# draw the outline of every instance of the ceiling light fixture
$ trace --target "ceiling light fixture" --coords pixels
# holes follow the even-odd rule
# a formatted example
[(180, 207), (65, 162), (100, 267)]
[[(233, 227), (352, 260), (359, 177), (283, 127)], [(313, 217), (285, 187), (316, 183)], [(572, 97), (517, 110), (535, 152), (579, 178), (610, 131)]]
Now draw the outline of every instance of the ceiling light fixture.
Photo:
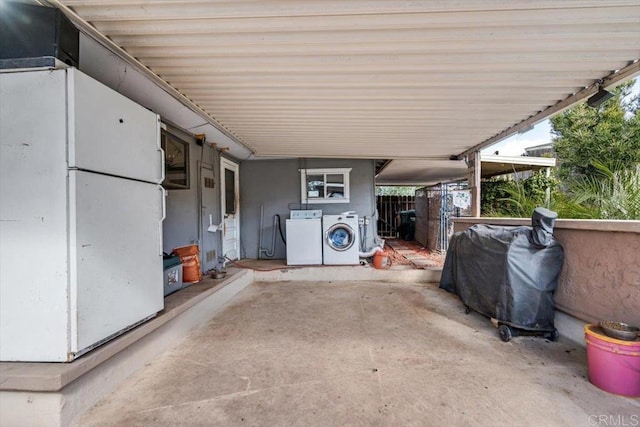
[(587, 101), (588, 105), (593, 108), (596, 108), (606, 101), (614, 96), (614, 94), (604, 89), (600, 86), (598, 86), (598, 92), (590, 97)]
[(533, 125), (529, 125), (520, 129), (517, 133), (519, 134), (523, 134), (530, 131), (534, 129), (534, 127)]

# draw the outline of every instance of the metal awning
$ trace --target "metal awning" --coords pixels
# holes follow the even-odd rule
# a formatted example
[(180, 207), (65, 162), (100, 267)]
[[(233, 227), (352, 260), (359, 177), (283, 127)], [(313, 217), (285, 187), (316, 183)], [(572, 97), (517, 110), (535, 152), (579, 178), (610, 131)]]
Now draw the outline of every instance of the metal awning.
[(556, 158), (524, 156), (511, 156), (489, 155), (481, 154), (481, 177), (485, 178), (525, 171), (536, 171), (542, 169), (556, 167)]
[(595, 91), (598, 79), (609, 85), (640, 71), (640, 3), (636, 0), (561, 0), (403, 1), (399, 0), (303, 1), (117, 0), (62, 0), (70, 10), (174, 88), (176, 96), (184, 96), (258, 156), (370, 158), (375, 159), (421, 159), (443, 161), (543, 119), (546, 112), (562, 109)]
[[(390, 163), (376, 175), (376, 185), (405, 185), (428, 186), (444, 182), (450, 182), (464, 180), (468, 178), (468, 169), (465, 161), (457, 161), (443, 160), (439, 161), (419, 160), (397, 160)], [(511, 156), (489, 155), (481, 154), (481, 178), (489, 178), (495, 176), (525, 171), (533, 171), (556, 166), (556, 158), (524, 156)]]

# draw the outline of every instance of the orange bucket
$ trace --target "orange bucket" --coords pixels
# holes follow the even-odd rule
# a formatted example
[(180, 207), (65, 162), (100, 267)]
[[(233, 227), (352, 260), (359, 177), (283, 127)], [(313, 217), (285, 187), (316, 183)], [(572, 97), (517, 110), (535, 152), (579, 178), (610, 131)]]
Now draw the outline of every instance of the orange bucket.
[(388, 269), (391, 265), (391, 261), (386, 251), (379, 251), (374, 254), (373, 260), (373, 264), (376, 269)]
[(202, 279), (202, 275), (199, 256), (199, 247), (196, 245), (190, 245), (176, 248), (172, 250), (181, 260), (183, 268), (183, 283), (193, 283), (198, 282)]

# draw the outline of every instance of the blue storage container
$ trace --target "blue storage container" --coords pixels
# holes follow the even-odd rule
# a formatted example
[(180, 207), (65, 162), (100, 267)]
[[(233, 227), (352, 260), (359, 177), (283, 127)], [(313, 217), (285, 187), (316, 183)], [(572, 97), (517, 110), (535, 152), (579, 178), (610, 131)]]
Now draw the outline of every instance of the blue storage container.
[(180, 258), (176, 256), (171, 257), (163, 259), (164, 277), (164, 297), (182, 288), (183, 287), (182, 272), (182, 264)]

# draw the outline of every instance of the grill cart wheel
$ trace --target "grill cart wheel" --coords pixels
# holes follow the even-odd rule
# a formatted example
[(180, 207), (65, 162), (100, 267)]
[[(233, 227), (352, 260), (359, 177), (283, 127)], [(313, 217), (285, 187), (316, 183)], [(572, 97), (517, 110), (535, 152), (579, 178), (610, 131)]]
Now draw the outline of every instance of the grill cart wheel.
[(501, 340), (505, 342), (509, 342), (514, 335), (512, 330), (508, 325), (502, 324), (498, 327), (498, 332)]
[(551, 341), (557, 341), (559, 338), (559, 333), (557, 329), (554, 329), (553, 331), (545, 335), (545, 337)]

